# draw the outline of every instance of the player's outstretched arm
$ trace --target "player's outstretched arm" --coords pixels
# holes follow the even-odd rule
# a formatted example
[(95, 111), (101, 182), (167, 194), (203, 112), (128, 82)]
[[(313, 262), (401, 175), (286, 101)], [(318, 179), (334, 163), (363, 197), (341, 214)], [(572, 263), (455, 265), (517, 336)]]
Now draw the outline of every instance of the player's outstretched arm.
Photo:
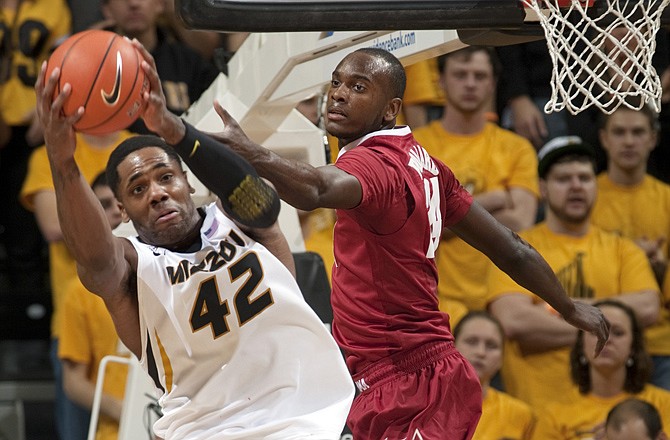
[(238, 223), (252, 227), (268, 227), (274, 224), (279, 214), (280, 202), (277, 193), (261, 179), (254, 168), (244, 159), (229, 148), (185, 122), (168, 110), (153, 57), (137, 40), (133, 40), (133, 44), (142, 54), (144, 58), (142, 65), (150, 85), (144, 96), (146, 104), (142, 117), (147, 127), (160, 136), (177, 151), (189, 168), (202, 183), (218, 197), (225, 212)]
[(88, 289), (98, 294), (107, 301), (115, 294), (123, 290), (121, 286), (128, 276), (131, 268), (127, 259), (127, 246), (112, 234), (102, 207), (74, 160), (76, 141), (73, 124), (83, 116), (84, 108), (79, 108), (72, 116), (65, 116), (63, 112), (63, 104), (72, 91), (72, 84), (66, 83), (56, 98), (52, 101), (60, 72), (57, 67), (46, 79), (46, 63), (43, 63), (35, 88), (37, 99), (37, 113), (44, 130), (46, 147), (53, 178), (57, 202), (58, 215), (64, 239), (78, 265), (81, 280)]
[(356, 207), (360, 203), (362, 196), (362, 190), (360, 182), (353, 176), (332, 165), (314, 167), (308, 164), (285, 158), (255, 143), (248, 138), (237, 122), (219, 103), (215, 101), (214, 106), (224, 125), (223, 131), (210, 134), (222, 143), (227, 145), (250, 162), (261, 176), (269, 180), (276, 188), (281, 198), (294, 207), (304, 210), (311, 210), (321, 207), (341, 209), (348, 209)]
[(477, 203), (473, 203), (468, 214), (458, 223), (450, 228), (454, 233), (489, 257), (493, 263), (510, 276), (515, 282), (536, 294), (552, 306), (571, 325), (593, 334), (598, 338), (596, 353), (603, 349), (609, 335), (609, 325), (599, 309), (581, 302), (570, 300), (551, 268), (541, 255), (529, 244), (515, 233), (498, 222)]

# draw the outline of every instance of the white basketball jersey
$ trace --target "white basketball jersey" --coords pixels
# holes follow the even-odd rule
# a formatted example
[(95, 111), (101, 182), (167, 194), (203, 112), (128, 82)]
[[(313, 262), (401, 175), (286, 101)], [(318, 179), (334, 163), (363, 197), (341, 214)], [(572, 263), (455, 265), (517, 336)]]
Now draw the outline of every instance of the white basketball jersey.
[(159, 401), (164, 414), (154, 425), (155, 434), (166, 440), (301, 439), (339, 439), (354, 394), (353, 385), (339, 350), (325, 326), (304, 300), (295, 280), (285, 266), (264, 247), (249, 238), (213, 204), (206, 207), (206, 216), (201, 231), (202, 248), (197, 253), (176, 253), (131, 239), (138, 253), (137, 282), (143, 354), (140, 364), (154, 378), (161, 395)]

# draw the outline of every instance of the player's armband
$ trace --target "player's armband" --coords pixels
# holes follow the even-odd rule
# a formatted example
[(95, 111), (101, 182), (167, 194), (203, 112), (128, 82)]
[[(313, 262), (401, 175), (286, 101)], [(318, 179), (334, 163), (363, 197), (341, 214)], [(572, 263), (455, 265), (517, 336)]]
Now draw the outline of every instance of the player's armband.
[(254, 168), (243, 158), (234, 152), (228, 147), (196, 129), (184, 121), (186, 133), (183, 139), (174, 147), (189, 168), (199, 180), (219, 198), (227, 214), (232, 218), (242, 224), (251, 227), (262, 228), (271, 226), (277, 219), (280, 208), (280, 201), (276, 192), (260, 178)]

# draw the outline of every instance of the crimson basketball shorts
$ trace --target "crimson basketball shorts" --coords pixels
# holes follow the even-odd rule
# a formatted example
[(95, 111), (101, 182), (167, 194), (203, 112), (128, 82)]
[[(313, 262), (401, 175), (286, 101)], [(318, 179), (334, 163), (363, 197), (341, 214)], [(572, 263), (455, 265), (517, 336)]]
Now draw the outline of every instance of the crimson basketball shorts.
[(348, 424), (355, 440), (466, 440), (472, 437), (481, 414), (482, 396), (479, 380), (473, 368), (449, 342), (439, 342), (424, 345), (377, 362), (353, 377), (360, 392), (355, 399), (348, 418)]

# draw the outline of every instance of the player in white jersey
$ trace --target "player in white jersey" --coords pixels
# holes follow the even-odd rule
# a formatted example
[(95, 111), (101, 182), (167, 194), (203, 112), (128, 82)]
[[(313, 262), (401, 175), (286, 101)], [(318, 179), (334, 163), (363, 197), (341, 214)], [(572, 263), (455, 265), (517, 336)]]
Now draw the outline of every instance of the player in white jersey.
[[(279, 208), (278, 197), (245, 160), (168, 112), (152, 58), (136, 41), (147, 62), (142, 65), (151, 83), (143, 116), (146, 126), (161, 136), (137, 136), (122, 143), (111, 155), (107, 168), (108, 184), (114, 190), (125, 221), (132, 221), (139, 236), (129, 239), (113, 236), (101, 207), (78, 168), (73, 156), (76, 146), (73, 125), (83, 114), (83, 108), (67, 118), (62, 112), (62, 105), (72, 91), (72, 85), (65, 85), (52, 103), (59, 70), (46, 78), (44, 65), (36, 86), (39, 119), (43, 124), (64, 238), (77, 263), (83, 285), (103, 298), (123, 342), (140, 360), (159, 390), (163, 416), (153, 425), (157, 435), (166, 440), (301, 439), (338, 440), (353, 398), (353, 385), (341, 355), (326, 328), (303, 299), (295, 281), (292, 255), (276, 221)], [(179, 155), (203, 183), (219, 197), (218, 203), (196, 209)]]

